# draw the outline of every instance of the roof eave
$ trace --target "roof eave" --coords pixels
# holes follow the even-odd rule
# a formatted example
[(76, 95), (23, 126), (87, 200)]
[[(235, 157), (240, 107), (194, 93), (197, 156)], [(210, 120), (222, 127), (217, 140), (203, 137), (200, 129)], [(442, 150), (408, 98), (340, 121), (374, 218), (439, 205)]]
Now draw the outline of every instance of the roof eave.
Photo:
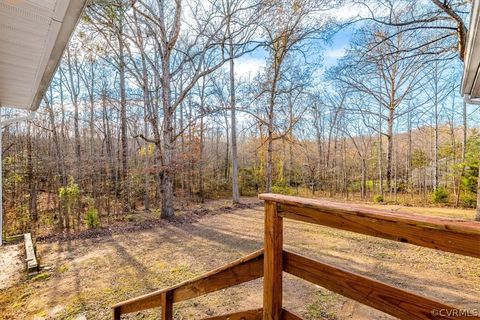
[(470, 20), (466, 51), (465, 58), (464, 71), (461, 88), (461, 94), (465, 97), (465, 101), (469, 103), (480, 103), (480, 82), (478, 81), (480, 68), (480, 0), (473, 1)]
[(31, 105), (28, 109), (35, 112), (38, 108), (52, 80), (59, 65), (64, 52), (73, 33), (79, 21), (84, 8), (86, 7), (87, 0), (70, 0), (66, 13), (61, 25), (54, 45), (39, 84)]

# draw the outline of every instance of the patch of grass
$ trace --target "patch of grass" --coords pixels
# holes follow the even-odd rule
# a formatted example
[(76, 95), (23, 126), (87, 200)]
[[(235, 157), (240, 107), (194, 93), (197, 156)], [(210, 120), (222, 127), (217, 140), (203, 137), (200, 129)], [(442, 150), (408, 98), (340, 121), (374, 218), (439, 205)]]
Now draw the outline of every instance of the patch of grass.
[(39, 312), (34, 316), (42, 318), (47, 316), (48, 314), (46, 310), (43, 310)]
[(189, 267), (185, 265), (181, 265), (179, 266), (171, 269), (170, 272), (173, 273), (179, 274), (190, 273)]
[(67, 305), (65, 309), (62, 313), (62, 319), (66, 319), (75, 318), (73, 317), (82, 311), (83, 310), (79, 301), (73, 301), (73, 302)]
[(109, 295), (113, 293), (114, 292), (113, 288), (109, 287), (105, 288), (101, 291), (106, 295)]
[(379, 208), (386, 210), (390, 210), (393, 212), (403, 212), (410, 213), (418, 215), (422, 215), (451, 218), (460, 219), (473, 220), (475, 216), (475, 210), (471, 209), (456, 208), (444, 207), (423, 207), (409, 206), (409, 207), (398, 205), (382, 205), (381, 207), (377, 204), (367, 204), (362, 206), (378, 209)]
[(107, 267), (112, 263), (108, 260), (108, 256), (101, 257), (97, 256), (93, 256), (86, 259), (80, 262), (81, 268), (87, 268), (94, 269)]
[(157, 261), (154, 265), (156, 270), (162, 270), (166, 269), (168, 265), (167, 264), (166, 262), (162, 261)]
[(12, 308), (12, 309), (17, 310), (21, 309), (23, 307), (24, 303), (21, 301), (17, 301), (13, 303)]
[(47, 273), (43, 272), (45, 273), (40, 273), (36, 275), (31, 278), (32, 281), (40, 281), (49, 279), (51, 275), (50, 273)]
[(58, 272), (60, 274), (62, 274), (68, 271), (69, 270), (69, 266), (67, 264), (63, 264), (59, 267)]
[(23, 300), (30, 296), (33, 292), (29, 286), (23, 286), (19, 288), (20, 292), (24, 289), (25, 289), (25, 292), (24, 292), (17, 297), (16, 299), (21, 300)]
[(192, 271), (188, 265), (178, 265), (168, 270), (164, 270), (166, 271), (161, 273), (164, 274), (164, 278), (167, 282), (168, 283), (177, 283), (181, 281), (187, 280), (194, 277), (198, 275), (198, 274)]
[(395, 251), (378, 251), (380, 252), (376, 252), (376, 257), (380, 258), (384, 260), (396, 258), (397, 254)]
[(307, 306), (307, 310), (308, 312), (309, 318), (314, 319), (321, 319), (336, 320), (338, 319), (335, 313), (336, 312), (328, 311), (329, 307), (335, 304), (338, 299), (337, 295), (329, 292), (325, 292), (318, 290), (315, 294), (314, 301)]
[(135, 221), (136, 220), (134, 215), (132, 214), (128, 214), (125, 216), (125, 220), (131, 222)]
[(152, 215), (156, 218), (160, 218), (161, 214), (161, 210), (158, 208), (156, 208), (152, 210)]

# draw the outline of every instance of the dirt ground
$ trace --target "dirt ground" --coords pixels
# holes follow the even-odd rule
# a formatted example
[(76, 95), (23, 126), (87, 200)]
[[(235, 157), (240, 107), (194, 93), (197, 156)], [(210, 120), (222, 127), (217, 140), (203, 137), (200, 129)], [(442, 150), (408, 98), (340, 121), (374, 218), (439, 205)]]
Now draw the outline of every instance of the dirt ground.
[(22, 273), (25, 267), (23, 263), (23, 258), (21, 254), (23, 246), (18, 244), (14, 244), (0, 247), (0, 291), (10, 287), (20, 281), (22, 276)]
[[(263, 239), (263, 209), (260, 204), (241, 208), (229, 208), (226, 201), (215, 201), (206, 209), (199, 209), (171, 222), (152, 223), (148, 228), (105, 230), (96, 237), (68, 237), (64, 239), (45, 239), (36, 243), (43, 268), (40, 274), (30, 279), (14, 277), (15, 272), (5, 275), (1, 263), (0, 288), (0, 319), (112, 319), (111, 304), (172, 285), (203, 273), (261, 248)], [(285, 248), (303, 254), (432, 298), (463, 308), (480, 309), (480, 263), (475, 259), (318, 226), (285, 220)], [(284, 282), (284, 305), (307, 319), (391, 319), (391, 317), (291, 276), (286, 276)], [(261, 279), (252, 282), (175, 305), (175, 319), (195, 319), (261, 306)], [(127, 319), (159, 319), (159, 309), (130, 315)], [(462, 210), (451, 210), (449, 216), (472, 219), (474, 211)], [(149, 218), (140, 214), (129, 218), (129, 224), (143, 223)], [(443, 210), (432, 209), (428, 212), (407, 208), (411, 212), (445, 215)], [(5, 249), (13, 252), (20, 251), (21, 247), (7, 246), (0, 249), (2, 256)], [(388, 210), (398, 211), (397, 207), (384, 207)]]

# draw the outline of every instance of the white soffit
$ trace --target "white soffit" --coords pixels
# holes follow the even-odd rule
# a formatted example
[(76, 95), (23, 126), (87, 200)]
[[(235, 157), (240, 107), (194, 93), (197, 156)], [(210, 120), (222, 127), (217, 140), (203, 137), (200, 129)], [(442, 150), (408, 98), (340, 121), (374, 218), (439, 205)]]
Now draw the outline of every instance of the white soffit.
[(0, 106), (30, 110), (34, 111), (37, 109), (49, 85), (72, 33), (79, 19), (85, 4), (86, 0), (0, 0)]
[(463, 76), (461, 92), (464, 96), (467, 102), (474, 103), (478, 103), (478, 99), (480, 98), (480, 81), (479, 77), (480, 59), (480, 0), (474, 0), (472, 3), (472, 7), (469, 27), (466, 51), (465, 60), (464, 72)]

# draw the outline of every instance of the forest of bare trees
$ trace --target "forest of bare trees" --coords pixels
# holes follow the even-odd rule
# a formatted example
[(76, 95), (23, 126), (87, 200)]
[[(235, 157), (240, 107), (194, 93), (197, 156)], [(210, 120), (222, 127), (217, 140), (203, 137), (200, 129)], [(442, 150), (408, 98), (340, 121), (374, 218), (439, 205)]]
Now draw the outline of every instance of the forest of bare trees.
[[(7, 126), (3, 133), (4, 200), (8, 233), (44, 226), (57, 230), (81, 229), (86, 224), (93, 227), (141, 210), (156, 211), (161, 218), (170, 218), (186, 203), (221, 197), (240, 203), (242, 196), (255, 196), (261, 192), (310, 195), (355, 200), (409, 204), (440, 204), (469, 207), (476, 207), (479, 170), (480, 136), (478, 129), (479, 114), (477, 108), (465, 104), (459, 94), (467, 29), (468, 2), (455, 0), (391, 1), (256, 0), (91, 0), (86, 10), (41, 107), (34, 120)], [(343, 54), (332, 66), (322, 63), (331, 39), (346, 29), (351, 36)], [(265, 63), (254, 72), (242, 72), (240, 62), (248, 63), (253, 57)]]

